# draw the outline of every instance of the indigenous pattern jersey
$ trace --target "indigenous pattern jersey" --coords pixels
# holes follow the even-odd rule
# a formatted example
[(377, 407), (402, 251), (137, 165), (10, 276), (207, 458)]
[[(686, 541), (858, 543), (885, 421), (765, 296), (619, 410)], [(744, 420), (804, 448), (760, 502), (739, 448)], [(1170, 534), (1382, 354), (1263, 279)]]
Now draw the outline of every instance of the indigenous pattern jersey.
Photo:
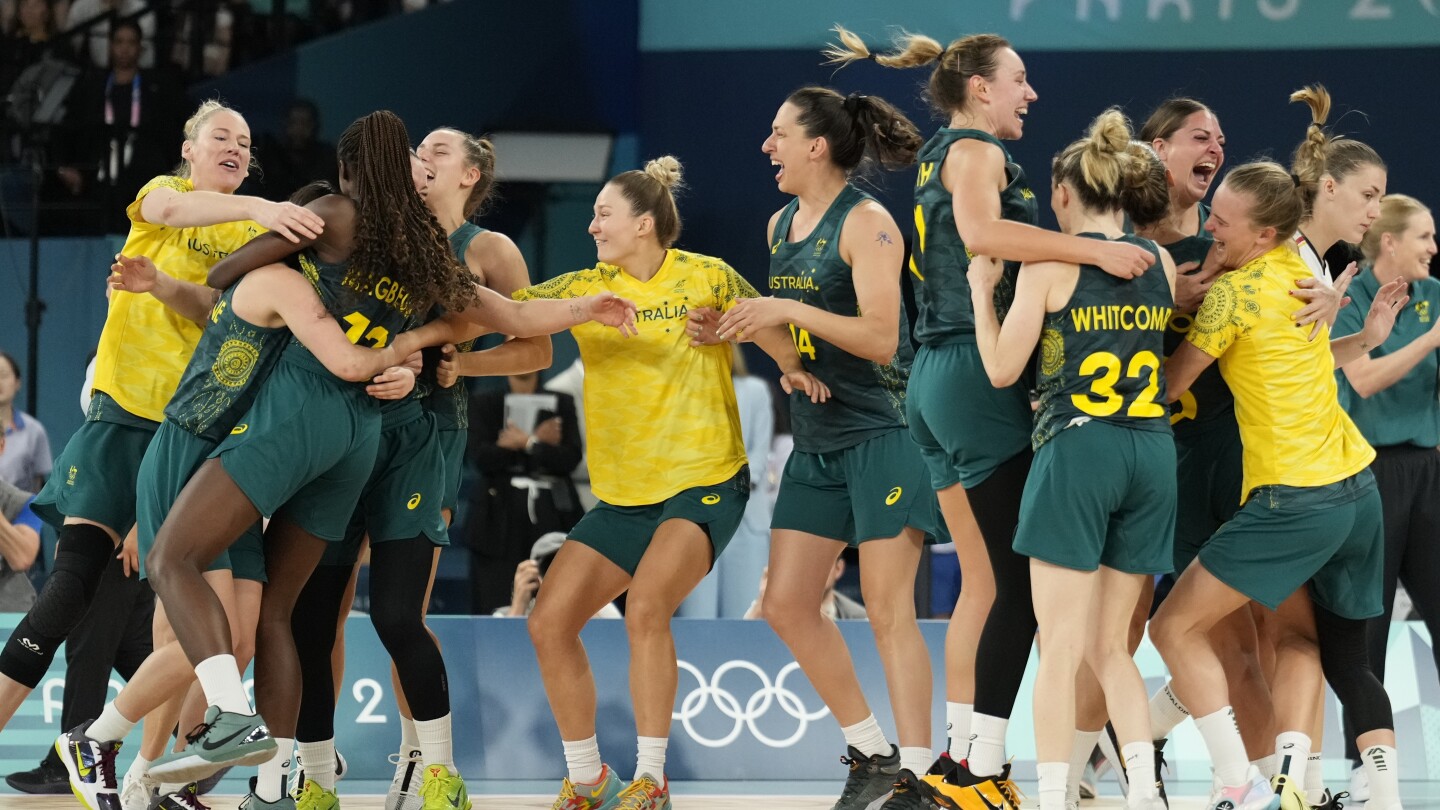
[[(469, 391), (463, 378), (449, 388), (439, 387), (435, 377), (435, 364), (439, 358), (439, 351), (427, 349), (421, 379), (417, 384), (417, 390), (423, 390), (422, 402), (425, 408), (435, 415), (439, 430), (468, 430), (468, 411)], [(456, 258), (462, 268), (467, 268), (465, 257), (473, 238), (487, 231), (467, 221), (449, 235), (449, 241)], [(472, 351), (476, 340), (469, 340), (456, 345), (456, 354)], [(438, 318), (444, 314), (443, 308), (436, 306), (431, 313), (431, 318)]]
[[(1203, 371), (1199, 377), (1171, 408), (1171, 421), (1177, 440), (1185, 440), (1202, 435), (1212, 426), (1223, 421), (1234, 422), (1234, 399), (1216, 364)], [(1209, 208), (1201, 203), (1199, 215), (1200, 232), (1165, 246), (1177, 265), (1193, 262), (1203, 265), (1213, 244), (1213, 238), (1203, 229), (1209, 215)], [(1165, 334), (1165, 354), (1167, 358), (1184, 341), (1194, 322), (1194, 313), (1172, 312), (1169, 327)]]
[[(897, 350), (888, 363), (883, 365), (849, 353), (791, 324), (790, 330), (805, 369), (823, 381), (832, 391), (826, 403), (814, 404), (802, 390), (792, 393), (790, 400), (795, 447), (802, 452), (823, 453), (849, 448), (878, 435), (906, 426), (905, 393), (913, 356), (907, 315), (900, 305)], [(848, 184), (833, 202), (809, 236), (799, 241), (785, 241), (800, 201), (794, 200), (782, 210), (772, 238), (769, 283), (771, 294), (848, 317), (860, 313), (852, 269), (840, 256), (840, 239), (847, 216), (855, 206), (873, 198)]]
[[(1000, 193), (1002, 219), (1033, 225), (1038, 223), (1038, 204), (1021, 168), (993, 135), (977, 130), (943, 128), (926, 143), (919, 156), (919, 169), (915, 192), (915, 238), (910, 268), (915, 277), (917, 313), (915, 336), (922, 344), (935, 345), (951, 342), (955, 337), (975, 333), (971, 293), (966, 273), (973, 254), (966, 248), (957, 230), (952, 195), (942, 182), (943, 163), (952, 144), (965, 139), (981, 140), (1002, 150), (1006, 165), (1006, 185)], [(1013, 298), (1019, 262), (1006, 262), (1004, 274), (995, 291), (997, 309), (1002, 320)]]
[(227, 435), (247, 410), (292, 335), (286, 327), (269, 328), (251, 324), (234, 313), (232, 307), (234, 293), (245, 280), (241, 280), (221, 294), (211, 311), (205, 329), (165, 413), (166, 418), (187, 431), (217, 444)]
[(515, 300), (569, 299), (607, 291), (636, 303), (638, 336), (626, 337), (615, 328), (591, 322), (572, 328), (585, 369), (583, 402), (586, 416), (586, 449), (593, 493), (602, 501), (617, 506), (655, 505), (688, 488), (717, 484), (733, 477), (746, 463), (731, 372), (733, 348), (728, 344), (692, 347), (686, 326), (690, 309), (708, 307), (727, 312), (740, 298), (758, 297), (758, 292), (725, 261), (672, 248), (654, 277), (642, 282), (618, 267), (601, 263), (594, 268), (569, 273), (514, 293)]
[(1290, 244), (1283, 244), (1239, 268), (1220, 277), (1209, 290), (1186, 340), (1219, 361), (1220, 369), (1235, 398), (1235, 411), (1243, 445), (1242, 503), (1256, 486), (1316, 487), (1344, 480), (1367, 467), (1376, 454), (1338, 402), (1333, 359), (1327, 328), (1313, 341), (1308, 340), (1308, 329), (1297, 329), (1291, 317), (1304, 303), (1290, 294), (1297, 280), (1313, 276), (1310, 269)]
[[(106, 393), (123, 411), (153, 422), (159, 422), (201, 334), (201, 327), (165, 306), (150, 295), (116, 291), (111, 294), (107, 315), (98, 346), (93, 389)], [(132, 225), (121, 252), (125, 256), (147, 256), (163, 272), (188, 283), (205, 284), (209, 268), (265, 229), (253, 221), (244, 221), (194, 227), (173, 227), (146, 222), (142, 215), (143, 200), (150, 192), (164, 187), (185, 194), (195, 190), (189, 179), (166, 175), (149, 180), (126, 210)]]
[[(1040, 398), (1032, 442), (1036, 449), (1067, 427), (1093, 419), (1140, 430), (1166, 431), (1170, 429), (1162, 364), (1163, 344), (1173, 305), (1171, 290), (1154, 243), (1127, 235), (1119, 240), (1144, 247), (1155, 253), (1156, 261), (1144, 275), (1128, 280), (1112, 277), (1094, 265), (1080, 265), (1077, 283), (1065, 309), (1047, 314), (1042, 334), (1038, 373)], [(1080, 234), (1103, 240), (1099, 234)]]

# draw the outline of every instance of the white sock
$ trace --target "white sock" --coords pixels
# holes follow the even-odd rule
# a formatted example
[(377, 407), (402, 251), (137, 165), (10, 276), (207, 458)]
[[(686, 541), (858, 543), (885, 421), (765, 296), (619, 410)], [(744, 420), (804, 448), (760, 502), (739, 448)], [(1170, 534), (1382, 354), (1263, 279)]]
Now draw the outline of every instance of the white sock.
[(663, 785), (665, 780), (664, 772), (668, 742), (668, 737), (653, 737), (639, 736), (637, 743), (637, 765), (635, 775), (635, 781), (644, 776), (648, 776)]
[(900, 764), (901, 769), (907, 769), (918, 778), (924, 775), (928, 770), (934, 758), (932, 749), (927, 747), (899, 747)]
[(1068, 763), (1062, 762), (1041, 762), (1036, 765), (1038, 779), (1039, 799), (1040, 810), (1065, 810), (1066, 784), (1070, 767)]
[(113, 742), (123, 739), (135, 726), (137, 722), (126, 718), (116, 707), (112, 701), (105, 704), (100, 716), (92, 722), (86, 731), (84, 735), (98, 742)]
[[(1307, 734), (1294, 731), (1284, 731), (1277, 735), (1275, 743), (1275, 754), (1272, 755), (1276, 764), (1273, 773), (1287, 775), (1292, 785), (1302, 790), (1306, 784), (1308, 759), (1311, 754), (1311, 739)], [(1262, 768), (1262, 774), (1267, 772)], [(1319, 799), (1318, 793), (1315, 798)]]
[(847, 744), (855, 748), (865, 757), (879, 756), (885, 756), (891, 753), (892, 746), (887, 740), (875, 717), (871, 714), (858, 723), (841, 729)]
[(455, 772), (452, 749), (452, 730), (451, 715), (448, 713), (438, 719), (425, 721), (414, 721), (416, 732), (419, 739), (418, 746), (422, 752), (422, 757), (424, 765), (444, 765), (451, 773)]
[(1159, 740), (1168, 737), (1173, 728), (1190, 716), (1190, 712), (1173, 693), (1171, 683), (1167, 682), (1165, 686), (1152, 697), (1149, 703), (1152, 740)]
[(138, 753), (127, 771), (127, 776), (138, 779), (144, 777), (148, 777), (148, 768), (152, 761), (145, 758)]
[[(1310, 753), (1307, 758), (1306, 772), (1303, 789), (1308, 796), (1312, 796), (1318, 801), (1326, 789), (1324, 779), (1322, 753)], [(1383, 805), (1376, 805), (1375, 810), (1379, 810)], [(1395, 760), (1391, 759), (1390, 763), (1394, 764)]]
[(1069, 765), (1066, 796), (1066, 806), (1073, 804), (1078, 805), (1080, 798), (1080, 780), (1102, 733), (1104, 729), (1093, 731), (1076, 730)]
[(1158, 789), (1156, 783), (1154, 748), (1152, 741), (1126, 743), (1121, 750), (1121, 756), (1125, 767), (1128, 784), (1127, 803), (1129, 807), (1139, 807), (1149, 800), (1158, 798)]
[(195, 672), (204, 692), (207, 704), (217, 706), (223, 711), (248, 715), (256, 714), (246, 695), (234, 655), (224, 654), (210, 657), (195, 666)]
[(1233, 709), (1228, 705), (1213, 713), (1195, 719), (1195, 723), (1205, 742), (1218, 778), (1225, 787), (1239, 787), (1248, 783), (1247, 774), (1249, 762), (1246, 756), (1242, 739), (1235, 721)]
[(404, 757), (410, 756), (410, 752), (420, 749), (418, 733), (416, 729), (415, 721), (411, 718), (400, 715), (402, 735), (400, 754)]
[[(278, 747), (272, 758), (259, 766), (254, 794), (259, 800), (270, 803), (276, 802), (287, 795), (287, 785), (295, 743), (294, 739), (275, 738)], [(332, 772), (334, 766), (332, 757)]]
[(588, 785), (597, 783), (602, 776), (603, 768), (597, 737), (593, 736), (584, 740), (576, 741), (562, 741), (568, 772), (568, 778), (574, 784)]
[(969, 770), (976, 776), (993, 776), (999, 774), (1005, 762), (1005, 742), (1008, 719), (988, 715), (977, 712), (972, 715), (969, 753), (967, 755)]
[(337, 780), (336, 767), (335, 740), (331, 738), (326, 740), (315, 742), (298, 742), (298, 753), (307, 779), (312, 780), (328, 791), (334, 792)]
[(1366, 806), (1367, 810), (1397, 810), (1400, 806), (1400, 796), (1398, 786), (1398, 756), (1395, 748), (1388, 746), (1371, 746), (1361, 753), (1361, 758), (1369, 780), (1370, 798)]
[(947, 750), (953, 760), (957, 761), (966, 757), (971, 723), (971, 718), (973, 714), (973, 704), (951, 702), (947, 702), (946, 706), (947, 726)]
[(1260, 772), (1262, 776), (1268, 780), (1277, 775), (1278, 771), (1277, 759), (1276, 755), (1272, 754), (1253, 761), (1251, 764)]

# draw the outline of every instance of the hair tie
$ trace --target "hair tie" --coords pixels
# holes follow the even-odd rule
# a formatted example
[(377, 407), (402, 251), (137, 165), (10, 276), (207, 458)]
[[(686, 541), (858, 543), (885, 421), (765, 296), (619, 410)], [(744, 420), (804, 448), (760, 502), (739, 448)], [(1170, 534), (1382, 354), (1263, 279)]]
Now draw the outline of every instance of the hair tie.
[(872, 52), (868, 52), (865, 57), (867, 60), (874, 62), (878, 62), (878, 58), (879, 54)]
[(867, 96), (855, 93), (851, 93), (845, 97), (842, 103), (843, 108), (847, 114), (853, 117), (857, 115), (861, 103), (867, 99)]
[(1300, 177), (1295, 173), (1291, 173), (1290, 176), (1295, 188), (1300, 188), (1302, 185), (1302, 181)]

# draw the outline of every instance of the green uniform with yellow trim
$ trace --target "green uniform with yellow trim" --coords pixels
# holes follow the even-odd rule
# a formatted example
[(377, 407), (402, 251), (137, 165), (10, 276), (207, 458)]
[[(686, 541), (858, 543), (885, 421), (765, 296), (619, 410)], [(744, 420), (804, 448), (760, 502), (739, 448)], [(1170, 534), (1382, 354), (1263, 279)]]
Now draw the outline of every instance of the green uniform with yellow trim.
[[(996, 137), (978, 130), (942, 128), (922, 148), (915, 194), (915, 238), (910, 270), (915, 276), (917, 314), (915, 337), (921, 343), (909, 382), (907, 409), (910, 431), (922, 452), (934, 490), (960, 483), (968, 489), (984, 482), (996, 468), (1028, 447), (1032, 424), (1027, 384), (1023, 381), (999, 390), (991, 385), (975, 344), (972, 299), (966, 274), (971, 257), (957, 230), (951, 195), (942, 182), (943, 165), (950, 147), (960, 140), (975, 139), (994, 145), (1005, 153), (1007, 185), (1000, 193), (1002, 219), (1034, 225), (1038, 223), (1038, 206), (1023, 171)], [(1002, 316), (1013, 299), (1018, 263), (1007, 261), (1003, 278), (996, 288), (996, 301)]]
[[(327, 541), (341, 541), (363, 488), (371, 473), (380, 437), (381, 408), (365, 391), (365, 383), (350, 383), (335, 377), (302, 343), (292, 340), (247, 414), (214, 453), (234, 481), (262, 514), (282, 517), (307, 532)], [(302, 271), (352, 343), (380, 348), (388, 345), (415, 314), (407, 291), (387, 274), (365, 289), (346, 263), (325, 264), (308, 248), (297, 256)]]
[[(161, 524), (189, 480), (246, 413), (292, 336), (286, 327), (262, 327), (247, 322), (232, 310), (235, 291), (246, 282), (243, 278), (222, 293), (211, 310), (205, 329), (165, 413), (165, 419), (149, 446), (138, 474), (138, 539), (141, 578), (145, 577), (145, 561)], [(258, 521), (238, 541), (217, 558), (208, 570), (232, 570), (235, 578), (266, 582), (261, 527)]]
[[(448, 388), (440, 387), (435, 380), (435, 365), (440, 354), (436, 350), (426, 350), (425, 364), (422, 378), (427, 392), (422, 401), (426, 409), (435, 416), (439, 433), (439, 442), (444, 458), (445, 479), (440, 507), (453, 513), (457, 505), (464, 467), (469, 422), (468, 415), (469, 390), (463, 378)], [(466, 252), (476, 236), (485, 233), (485, 229), (466, 221), (449, 235), (449, 241), (458, 262), (464, 268)], [(456, 353), (471, 352), (476, 341), (472, 340), (456, 345)], [(438, 308), (432, 315), (439, 317), (444, 311)]]
[[(795, 530), (852, 543), (898, 536), (907, 525), (933, 535), (936, 528), (934, 494), (927, 484), (922, 459), (908, 431), (905, 411), (906, 387), (913, 356), (906, 313), (900, 307), (897, 348), (889, 363), (884, 365), (853, 355), (802, 329), (790, 326), (804, 368), (830, 387), (831, 397), (818, 405), (800, 390), (791, 393), (790, 404), (795, 447), (785, 466), (772, 519), (772, 528)], [(860, 312), (852, 269), (840, 256), (840, 241), (845, 221), (855, 206), (874, 199), (847, 183), (806, 239), (786, 241), (800, 200), (792, 200), (781, 212), (772, 239), (769, 285), (773, 295), (843, 315)]]
[[(1080, 265), (1076, 285), (1065, 308), (1046, 316), (1038, 365), (1040, 398), (1032, 440), (1036, 455), (1024, 490), (1014, 548), (1018, 553), (1059, 566), (1092, 572), (1102, 565), (1125, 573), (1156, 574), (1172, 570), (1171, 545), (1176, 517), (1175, 456), (1162, 371), (1164, 342), (1174, 299), (1155, 244), (1131, 235), (1115, 240), (1146, 247), (1157, 259), (1147, 273), (1130, 280), (1118, 279), (1091, 265)], [(1079, 234), (1103, 240), (1100, 234)]]
[[(1209, 366), (1172, 407), (1171, 419), (1177, 451), (1178, 502), (1174, 552), (1174, 573), (1179, 574), (1194, 560), (1200, 549), (1224, 523), (1234, 516), (1239, 507), (1237, 496), (1242, 480), (1242, 446), (1234, 412), (1234, 397), (1216, 365)], [(1203, 229), (1210, 209), (1200, 204), (1200, 230), (1194, 235), (1165, 246), (1178, 266), (1192, 261), (1203, 265), (1214, 239)], [(1194, 313), (1173, 313), (1166, 335), (1165, 351), (1167, 357), (1183, 342), (1194, 321)]]
[[(33, 502), (35, 513), (58, 528), (66, 517), (82, 518), (110, 527), (123, 537), (136, 522), (138, 470), (201, 334), (202, 328), (149, 295), (117, 291), (110, 296), (105, 324), (98, 345), (91, 403), (85, 420), (54, 463), (55, 472)], [(203, 285), (212, 265), (266, 229), (249, 220), (194, 227), (174, 227), (145, 221), (142, 209), (144, 199), (153, 191), (164, 188), (183, 194), (194, 191), (192, 180), (164, 174), (144, 184), (126, 210), (132, 227), (120, 252), (128, 256), (148, 256), (171, 277)]]

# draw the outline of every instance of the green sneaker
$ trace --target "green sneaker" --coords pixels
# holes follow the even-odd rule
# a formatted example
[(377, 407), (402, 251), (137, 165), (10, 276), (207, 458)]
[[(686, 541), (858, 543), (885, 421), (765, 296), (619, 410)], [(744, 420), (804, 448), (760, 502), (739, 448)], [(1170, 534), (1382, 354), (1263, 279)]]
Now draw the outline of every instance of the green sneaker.
[(255, 794), (257, 778), (252, 776), (249, 781), (250, 791), (242, 800), (239, 806), (239, 810), (297, 810), (296, 799), (291, 796), (284, 796), (273, 802), (262, 800)]
[(625, 787), (615, 775), (612, 769), (607, 765), (603, 765), (600, 779), (596, 783), (577, 785), (567, 778), (563, 780), (561, 790), (550, 810), (600, 810), (614, 807), (622, 791)]
[(210, 706), (206, 712), (203, 724), (187, 736), (188, 745), (181, 751), (168, 753), (151, 764), (149, 771), (150, 775), (165, 782), (182, 783), (200, 780), (226, 766), (257, 766), (269, 760), (278, 748), (258, 714), (247, 715), (221, 711), (217, 706)]
[(426, 766), (421, 792), (423, 803), (423, 810), (471, 810), (472, 805), (463, 779), (457, 774), (453, 774), (446, 766), (436, 764)]
[(306, 779), (303, 787), (294, 797), (297, 810), (338, 810), (340, 803), (337, 795), (334, 791), (328, 790), (312, 779)]

